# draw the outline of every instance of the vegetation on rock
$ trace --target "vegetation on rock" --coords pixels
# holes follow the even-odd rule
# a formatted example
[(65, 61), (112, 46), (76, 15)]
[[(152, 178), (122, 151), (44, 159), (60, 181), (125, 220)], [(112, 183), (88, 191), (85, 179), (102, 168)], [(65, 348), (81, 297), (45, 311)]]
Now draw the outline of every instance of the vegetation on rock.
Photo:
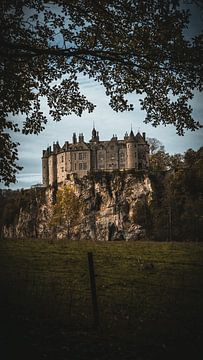
[(58, 189), (56, 196), (56, 202), (51, 206), (53, 208), (51, 209), (52, 213), (50, 221), (50, 226), (53, 227), (62, 226), (67, 229), (67, 233), (66, 235), (68, 239), (70, 236), (71, 231), (72, 227), (78, 224), (79, 224), (82, 211), (84, 207), (84, 205), (81, 199), (75, 194), (74, 189), (67, 185), (64, 185), (62, 188)]

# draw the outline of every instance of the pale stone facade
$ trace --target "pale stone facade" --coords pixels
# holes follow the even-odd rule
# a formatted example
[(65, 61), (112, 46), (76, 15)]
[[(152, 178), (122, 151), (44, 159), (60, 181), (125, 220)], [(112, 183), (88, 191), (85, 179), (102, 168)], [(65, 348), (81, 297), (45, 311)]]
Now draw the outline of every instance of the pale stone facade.
[(68, 174), (75, 173), (80, 177), (87, 175), (92, 172), (105, 171), (111, 172), (115, 170), (145, 170), (148, 168), (149, 160), (149, 146), (145, 138), (145, 133), (141, 134), (138, 132), (135, 136), (132, 130), (129, 135), (126, 133), (123, 140), (118, 140), (117, 136), (113, 136), (110, 141), (99, 141), (99, 134), (94, 127), (92, 133), (92, 137), (89, 142), (85, 142), (83, 134), (79, 134), (78, 140), (75, 133), (73, 135), (72, 143), (66, 142), (63, 147), (60, 147), (59, 143), (53, 144), (53, 149), (50, 147), (43, 151), (42, 162), (42, 174), (44, 186), (65, 183)]

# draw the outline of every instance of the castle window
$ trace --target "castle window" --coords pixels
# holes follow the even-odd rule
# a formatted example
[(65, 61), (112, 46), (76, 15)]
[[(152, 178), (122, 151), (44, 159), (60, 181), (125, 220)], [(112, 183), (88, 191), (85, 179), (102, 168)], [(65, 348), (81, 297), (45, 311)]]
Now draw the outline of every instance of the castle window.
[(74, 158), (76, 161), (76, 153), (74, 153)]
[(80, 153), (79, 154), (79, 160), (82, 160), (83, 157), (81, 156), (84, 154)]
[(83, 159), (86, 159), (86, 155), (87, 155), (85, 151), (83, 154)]
[(113, 145), (109, 148), (112, 150), (114, 150), (114, 146)]
[(79, 163), (79, 170), (82, 170), (83, 168), (83, 164), (81, 163)]
[(64, 156), (61, 157), (61, 162), (64, 162)]
[(87, 163), (83, 163), (83, 170), (87, 170)]
[(77, 164), (75, 162), (74, 166), (75, 164), (74, 168), (75, 166), (75, 171), (77, 168)]

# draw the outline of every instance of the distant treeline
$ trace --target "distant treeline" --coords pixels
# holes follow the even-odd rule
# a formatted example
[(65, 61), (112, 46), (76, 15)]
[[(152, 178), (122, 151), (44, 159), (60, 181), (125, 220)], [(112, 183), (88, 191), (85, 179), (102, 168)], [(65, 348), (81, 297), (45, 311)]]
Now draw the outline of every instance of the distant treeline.
[(154, 188), (153, 199), (152, 203), (146, 208), (146, 219), (141, 219), (141, 223), (145, 222), (147, 230), (148, 236), (157, 240), (191, 241), (199, 241), (203, 240), (203, 154), (203, 148), (201, 148), (197, 151), (191, 150), (190, 148), (180, 160), (175, 162), (176, 166), (172, 167), (168, 172), (164, 173), (157, 171), (152, 171), (150, 177)]

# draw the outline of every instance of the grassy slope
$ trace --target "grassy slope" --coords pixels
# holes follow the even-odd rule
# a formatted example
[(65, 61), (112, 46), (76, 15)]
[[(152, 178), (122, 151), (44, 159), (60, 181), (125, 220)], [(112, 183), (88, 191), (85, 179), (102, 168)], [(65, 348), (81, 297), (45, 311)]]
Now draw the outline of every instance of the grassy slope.
[[(21, 358), (38, 359), (134, 359), (177, 359), (187, 355), (197, 359), (202, 359), (203, 349), (201, 342), (201, 334), (203, 327), (203, 244), (187, 243), (157, 243), (153, 242), (119, 243), (51, 243), (28, 241), (9, 241), (0, 243), (0, 274), (1, 296), (1, 346), (6, 352), (6, 359), (17, 359), (20, 353)], [(87, 251), (92, 251), (94, 256), (101, 326), (96, 331), (93, 327), (87, 256)], [(152, 263), (153, 267), (148, 266)]]

